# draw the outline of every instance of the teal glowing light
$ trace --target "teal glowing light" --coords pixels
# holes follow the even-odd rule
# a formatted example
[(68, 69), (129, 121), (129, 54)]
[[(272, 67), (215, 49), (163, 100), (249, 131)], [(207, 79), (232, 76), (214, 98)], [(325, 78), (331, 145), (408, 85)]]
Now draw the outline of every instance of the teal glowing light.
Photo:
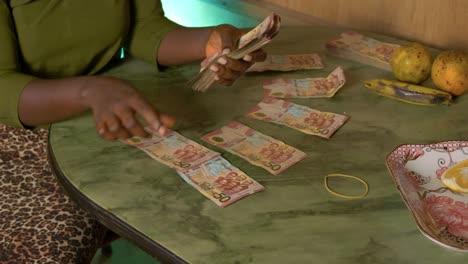
[(166, 17), (175, 22), (181, 25), (189, 27), (200, 27), (217, 25), (222, 24), (230, 24), (239, 27), (252, 27), (258, 24), (259, 22), (250, 17), (247, 16), (243, 10), (237, 10), (231, 11), (224, 8), (222, 4), (215, 2), (217, 1), (199, 0), (161, 0)]
[(120, 50), (120, 59), (124, 59), (125, 57), (125, 49), (122, 47)]

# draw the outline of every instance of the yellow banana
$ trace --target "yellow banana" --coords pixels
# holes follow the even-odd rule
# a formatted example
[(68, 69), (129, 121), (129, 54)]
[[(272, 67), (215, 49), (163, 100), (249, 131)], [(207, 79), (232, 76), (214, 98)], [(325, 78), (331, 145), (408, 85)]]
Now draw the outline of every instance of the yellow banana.
[(402, 82), (383, 79), (374, 79), (365, 81), (365, 86), (370, 90), (384, 96), (401, 101), (419, 105), (427, 105), (431, 106), (436, 105), (445, 104), (449, 105), (452, 101), (452, 96), (450, 93), (440, 90), (406, 83)]

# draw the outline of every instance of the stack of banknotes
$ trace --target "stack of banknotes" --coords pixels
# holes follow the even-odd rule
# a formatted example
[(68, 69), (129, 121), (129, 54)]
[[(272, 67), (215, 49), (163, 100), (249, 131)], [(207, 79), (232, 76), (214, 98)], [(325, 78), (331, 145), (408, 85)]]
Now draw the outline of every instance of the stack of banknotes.
[(349, 118), (348, 116), (327, 112), (322, 112), (302, 105), (296, 104), (272, 97), (265, 97), (262, 101), (246, 114), (246, 116), (251, 118), (279, 124), (295, 129), (309, 135), (313, 135), (329, 139)]
[(269, 80), (264, 82), (263, 85), (265, 97), (290, 98), (328, 98), (333, 97), (344, 84), (345, 84), (346, 80), (342, 67), (338, 67), (325, 78), (306, 78), (298, 79), (282, 78)]
[(278, 140), (254, 130), (251, 128), (240, 123), (233, 121), (225, 126), (202, 137), (205, 142), (212, 144), (244, 159), (253, 165), (263, 168), (274, 175), (277, 175), (304, 158), (307, 154)]
[(253, 72), (276, 71), (290, 71), (306, 69), (320, 69), (324, 68), (324, 64), (320, 56), (315, 53), (310, 54), (267, 54), (265, 61), (254, 63), (246, 72)]
[(176, 170), (179, 175), (188, 183), (220, 207), (224, 207), (233, 203), (251, 194), (261, 191), (266, 188), (257, 182), (223, 158), (220, 153), (211, 150), (173, 131), (164, 136), (160, 135), (148, 128), (146, 130), (151, 134), (150, 138), (133, 137), (122, 142), (138, 148), (146, 153), (154, 159)]
[[(242, 36), (238, 42), (237, 49), (226, 55), (227, 56), (234, 59), (241, 59), (246, 55), (261, 48), (272, 40), (277, 34), (280, 28), (280, 16), (273, 13), (267, 17), (264, 21), (255, 28)], [(207, 61), (208, 62), (203, 63), (204, 66), (199, 73), (191, 80), (186, 84), (194, 90), (204, 92), (209, 89), (214, 82), (214, 72), (209, 69), (212, 64), (215, 64), (220, 55), (215, 56)]]
[(337, 37), (327, 41), (326, 46), (328, 52), (336, 56), (360, 62), (361, 63), (371, 65), (386, 70), (391, 71), (391, 64), (390, 64), (392, 56), (395, 51), (400, 45), (380, 41), (363, 35), (353, 31), (347, 31), (349, 32), (344, 32)]
[(204, 195), (210, 199), (216, 204), (221, 207), (225, 207), (247, 196), (265, 189), (264, 187), (220, 156), (187, 170), (177, 170), (178, 174), (188, 183)]

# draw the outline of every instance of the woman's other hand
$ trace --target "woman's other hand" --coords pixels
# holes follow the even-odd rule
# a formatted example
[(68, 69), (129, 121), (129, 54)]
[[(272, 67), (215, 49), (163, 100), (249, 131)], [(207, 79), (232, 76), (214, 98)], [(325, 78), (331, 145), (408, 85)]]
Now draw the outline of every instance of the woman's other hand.
[(134, 136), (145, 137), (149, 135), (145, 130), (143, 124), (138, 120), (138, 116), (142, 118), (151, 129), (163, 135), (175, 124), (175, 119), (165, 114), (161, 114), (128, 82), (120, 79), (109, 77), (91, 77), (82, 90), (81, 95), (87, 105), (93, 112), (97, 133), (103, 138), (107, 140), (124, 139)]
[(226, 55), (237, 48), (237, 43), (240, 38), (245, 32), (231, 25), (221, 25), (219, 26), (213, 27), (206, 44), (205, 51), (206, 58), (210, 58), (218, 54), (222, 54), (223, 56), (219, 57), (216, 62), (211, 65), (210, 68), (215, 74), (215, 80), (219, 83), (225, 85), (232, 85), (238, 77), (239, 78), (254, 62), (264, 61), (266, 57), (266, 53), (261, 49), (248, 54), (241, 59), (237, 60), (224, 55)]

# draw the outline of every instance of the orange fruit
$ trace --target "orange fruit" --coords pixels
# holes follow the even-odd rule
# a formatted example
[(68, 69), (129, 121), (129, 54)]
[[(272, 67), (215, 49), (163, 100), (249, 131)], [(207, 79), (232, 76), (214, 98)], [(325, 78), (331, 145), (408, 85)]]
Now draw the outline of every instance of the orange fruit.
[(462, 193), (468, 193), (468, 160), (464, 160), (447, 169), (441, 176), (441, 180), (444, 185), (451, 190)]
[(440, 89), (448, 92), (458, 96), (468, 92), (468, 53), (460, 51), (444, 51), (437, 56), (432, 66), (431, 76), (434, 83)]

